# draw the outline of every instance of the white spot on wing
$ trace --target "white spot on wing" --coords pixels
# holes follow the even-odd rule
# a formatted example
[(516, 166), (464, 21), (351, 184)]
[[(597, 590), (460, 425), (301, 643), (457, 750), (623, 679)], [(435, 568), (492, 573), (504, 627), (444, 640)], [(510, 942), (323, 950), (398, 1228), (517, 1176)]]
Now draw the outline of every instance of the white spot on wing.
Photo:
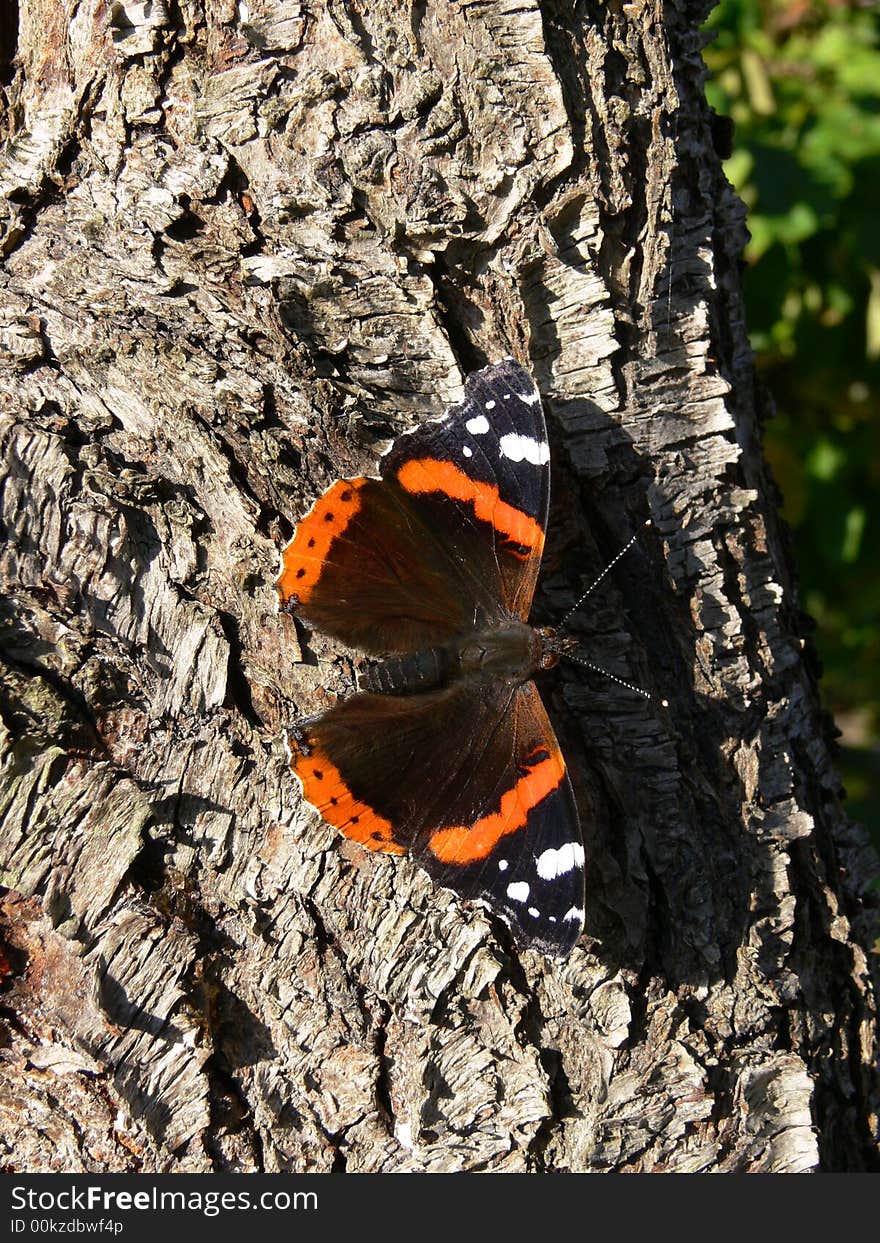
[(534, 907), (529, 907), (528, 910), (529, 915), (537, 919), (540, 913), (538, 909)]
[(490, 424), (483, 414), (470, 418), (465, 424), (466, 429), (473, 435), (479, 435), (484, 434), (490, 430)]
[(525, 882), (520, 881), (512, 883), (508, 886), (506, 892), (508, 897), (513, 901), (522, 903), (526, 901), (530, 892), (530, 886)]
[(498, 862), (498, 867), (500, 871), (506, 871), (509, 865), (507, 859), (500, 859)]
[(485, 403), (485, 409), (490, 410), (494, 409), (496, 404), (494, 400), (490, 400)]
[(586, 914), (582, 908), (572, 907), (567, 911), (563, 917), (563, 921), (575, 921), (579, 923), (583, 922)]
[(551, 848), (546, 849), (536, 860), (536, 868), (539, 876), (544, 880), (551, 881), (569, 872), (576, 867), (582, 867), (584, 862), (584, 851), (582, 845), (577, 842), (569, 842), (557, 849)]
[(529, 394), (520, 394), (520, 400), (527, 404), (532, 405), (540, 403), (540, 396), (536, 391)]
[(462, 447), (462, 452), (464, 456), (469, 458), (472, 457), (473, 453), (472, 449), (466, 445)]
[(500, 438), (499, 446), (503, 456), (514, 462), (519, 462), (526, 460), (535, 465), (543, 465), (549, 461), (549, 447), (547, 442), (539, 441), (527, 436), (515, 433), (509, 433)]

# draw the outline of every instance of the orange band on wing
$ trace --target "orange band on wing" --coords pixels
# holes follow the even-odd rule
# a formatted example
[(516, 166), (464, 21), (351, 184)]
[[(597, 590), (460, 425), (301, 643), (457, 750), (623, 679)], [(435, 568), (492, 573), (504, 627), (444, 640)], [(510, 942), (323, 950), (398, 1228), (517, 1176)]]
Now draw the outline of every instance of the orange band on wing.
[(325, 755), (313, 749), (308, 756), (296, 752), (292, 757), (290, 766), (301, 782), (304, 798), (318, 810), (326, 821), (338, 829), (347, 837), (372, 850), (403, 854), (405, 849), (394, 841), (391, 823), (353, 795), (338, 770)]
[(488, 523), (514, 542), (524, 547), (540, 553), (544, 542), (544, 531), (538, 522), (530, 516), (501, 500), (497, 486), (471, 478), (451, 462), (432, 459), (413, 459), (401, 466), (397, 472), (397, 479), (404, 489), (412, 493), (441, 493), (472, 505), (477, 518)]
[(338, 481), (320, 497), (298, 525), (293, 538), (282, 552), (282, 569), (275, 583), (282, 606), (295, 594), (301, 604), (307, 602), (319, 578), (332, 544), (345, 530), (361, 507), (360, 491), (368, 481), (363, 478)]
[(560, 753), (556, 750), (552, 754), (539, 761), (501, 798), (499, 811), (484, 817), (471, 826), (448, 827), (435, 831), (430, 838), (429, 847), (438, 860), (446, 864), (467, 865), (485, 859), (503, 837), (523, 827), (530, 811), (559, 786), (565, 777), (565, 766)]

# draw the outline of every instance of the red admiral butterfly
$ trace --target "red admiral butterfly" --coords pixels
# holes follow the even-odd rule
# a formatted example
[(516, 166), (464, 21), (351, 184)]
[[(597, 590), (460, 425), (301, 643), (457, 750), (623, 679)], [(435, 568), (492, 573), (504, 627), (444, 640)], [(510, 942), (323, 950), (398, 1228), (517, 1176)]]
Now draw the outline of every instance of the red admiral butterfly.
[(552, 666), (574, 642), (527, 625), (544, 543), (549, 497), (549, 448), (539, 393), (523, 368), (510, 358), (467, 377), (464, 400), (441, 418), (400, 436), (380, 462), (380, 476), (338, 480), (317, 500), (284, 550), (277, 588), (282, 608), (367, 655), (387, 657), (361, 674), (361, 692), (291, 730), (291, 766), (306, 798), (332, 826), (369, 849), (410, 855), (442, 886), (485, 904), (509, 924), (518, 942), (554, 956), (567, 956), (579, 937), (584, 921), (584, 851), (576, 806), (563, 757), (532, 677), (537, 670)]

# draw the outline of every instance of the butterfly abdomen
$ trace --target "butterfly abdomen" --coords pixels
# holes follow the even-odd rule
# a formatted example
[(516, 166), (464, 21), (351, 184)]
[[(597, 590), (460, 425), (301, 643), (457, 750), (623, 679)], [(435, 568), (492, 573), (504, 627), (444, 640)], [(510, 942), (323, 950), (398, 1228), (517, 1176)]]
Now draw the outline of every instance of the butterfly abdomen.
[(448, 647), (440, 646), (398, 656), (371, 665), (362, 671), (359, 677), (359, 689), (384, 694), (404, 694), (421, 692), (436, 688), (448, 682), (453, 670), (453, 655)]
[(359, 676), (359, 689), (384, 694), (410, 694), (436, 689), (461, 676), (484, 675), (519, 682), (528, 679), (540, 665), (543, 646), (540, 632), (515, 619), (508, 619), (498, 624), (460, 637), (447, 644), (397, 656), (369, 665)]

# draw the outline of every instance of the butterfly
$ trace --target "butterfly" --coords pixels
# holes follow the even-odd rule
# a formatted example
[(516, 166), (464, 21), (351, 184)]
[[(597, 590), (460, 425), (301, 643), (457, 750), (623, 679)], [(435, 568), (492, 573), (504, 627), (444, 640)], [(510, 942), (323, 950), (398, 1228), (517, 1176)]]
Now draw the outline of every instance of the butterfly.
[(287, 736), (291, 767), (306, 799), (333, 827), (368, 849), (410, 856), (441, 886), (486, 906), (509, 925), (518, 944), (557, 958), (570, 954), (584, 923), (584, 850), (578, 814), (564, 758), (532, 677), (538, 670), (553, 666), (573, 641), (528, 624), (544, 544), (549, 502), (549, 449), (541, 399), (527, 371), (507, 358), (466, 377), (463, 400), (440, 418), (399, 436), (381, 460), (379, 476), (338, 480), (315, 502), (284, 549), (276, 585), (281, 609), (376, 660), (360, 674), (360, 691), (317, 717), (300, 720)]

